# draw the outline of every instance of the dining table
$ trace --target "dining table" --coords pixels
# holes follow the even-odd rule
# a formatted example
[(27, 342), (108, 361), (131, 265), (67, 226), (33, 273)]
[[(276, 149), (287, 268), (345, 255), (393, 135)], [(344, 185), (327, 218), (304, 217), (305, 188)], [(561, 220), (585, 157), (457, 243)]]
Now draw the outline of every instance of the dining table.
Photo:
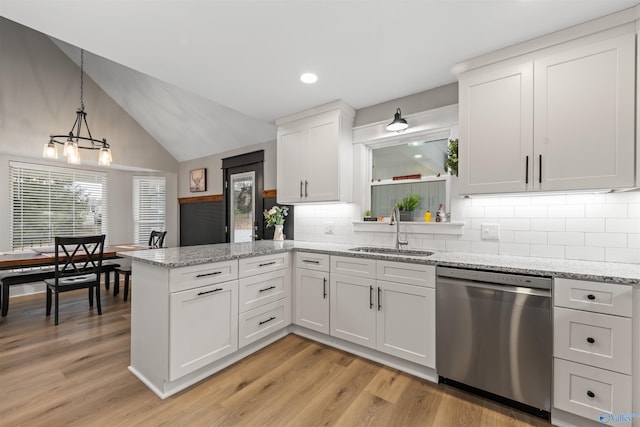
[[(46, 247), (36, 247), (20, 251), (6, 252), (0, 252), (0, 270), (17, 269), (21, 268), (49, 266), (55, 264), (55, 246), (48, 246)], [(104, 246), (103, 253), (103, 259), (109, 259), (118, 258), (117, 252), (145, 249), (150, 248), (146, 245), (132, 244), (112, 244)]]

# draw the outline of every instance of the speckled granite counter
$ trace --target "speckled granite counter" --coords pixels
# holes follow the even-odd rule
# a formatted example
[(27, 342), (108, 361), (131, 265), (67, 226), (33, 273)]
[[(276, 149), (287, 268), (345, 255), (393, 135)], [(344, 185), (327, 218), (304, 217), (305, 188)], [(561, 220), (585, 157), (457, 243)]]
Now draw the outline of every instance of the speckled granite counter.
[(279, 252), (296, 250), (322, 253), (333, 255), (349, 256), (438, 265), (542, 276), (549, 276), (640, 285), (640, 265), (589, 261), (581, 261), (485, 254), (450, 252), (439, 252), (427, 257), (353, 252), (349, 250), (357, 245), (286, 241), (281, 242), (267, 240), (248, 243), (220, 244), (124, 252), (117, 254), (130, 257), (134, 260), (168, 268), (173, 268), (270, 254)]

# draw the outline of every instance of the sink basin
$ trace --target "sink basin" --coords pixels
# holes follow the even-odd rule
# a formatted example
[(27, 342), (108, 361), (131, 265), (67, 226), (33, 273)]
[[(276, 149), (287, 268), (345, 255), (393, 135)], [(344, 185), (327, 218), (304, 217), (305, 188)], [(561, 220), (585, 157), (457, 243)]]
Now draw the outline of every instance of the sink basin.
[(350, 251), (379, 254), (392, 255), (422, 256), (430, 256), (435, 253), (430, 251), (424, 250), (404, 249), (400, 249), (381, 247), (356, 247), (349, 249)]

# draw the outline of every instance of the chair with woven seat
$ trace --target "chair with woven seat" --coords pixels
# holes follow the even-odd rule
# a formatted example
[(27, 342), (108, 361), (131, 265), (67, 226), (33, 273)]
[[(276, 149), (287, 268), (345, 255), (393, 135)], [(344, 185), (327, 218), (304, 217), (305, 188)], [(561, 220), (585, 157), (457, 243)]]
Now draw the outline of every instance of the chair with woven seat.
[[(120, 273), (124, 275), (124, 301), (127, 301), (129, 292), (131, 269), (131, 263), (129, 259), (128, 261), (121, 262), (121, 266), (115, 269), (115, 275), (113, 295), (115, 296), (119, 294)], [(152, 249), (162, 248), (167, 231), (158, 231), (152, 230), (149, 237), (148, 246)]]
[(92, 308), (95, 296), (98, 314), (102, 315), (100, 296), (100, 279), (104, 247), (105, 235), (96, 236), (66, 237), (55, 237), (55, 267), (54, 278), (45, 280), (46, 286), (46, 315), (49, 316), (51, 312), (52, 296), (55, 295), (55, 325), (59, 324), (59, 293), (86, 288), (88, 292), (89, 304)]

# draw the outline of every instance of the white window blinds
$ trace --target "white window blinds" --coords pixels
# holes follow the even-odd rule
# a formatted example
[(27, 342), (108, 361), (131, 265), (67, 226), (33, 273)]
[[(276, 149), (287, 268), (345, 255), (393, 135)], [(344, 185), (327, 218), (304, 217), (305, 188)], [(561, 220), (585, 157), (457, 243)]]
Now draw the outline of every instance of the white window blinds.
[(39, 246), (54, 245), (54, 236), (65, 236), (107, 234), (107, 174), (93, 171), (71, 169), (41, 165), (12, 162), (9, 165), (10, 183), (11, 211), (10, 237), (13, 250)]
[(166, 183), (164, 177), (145, 177), (133, 177), (133, 193), (134, 243), (139, 244), (147, 244), (152, 230), (161, 231), (165, 231), (166, 207)]

